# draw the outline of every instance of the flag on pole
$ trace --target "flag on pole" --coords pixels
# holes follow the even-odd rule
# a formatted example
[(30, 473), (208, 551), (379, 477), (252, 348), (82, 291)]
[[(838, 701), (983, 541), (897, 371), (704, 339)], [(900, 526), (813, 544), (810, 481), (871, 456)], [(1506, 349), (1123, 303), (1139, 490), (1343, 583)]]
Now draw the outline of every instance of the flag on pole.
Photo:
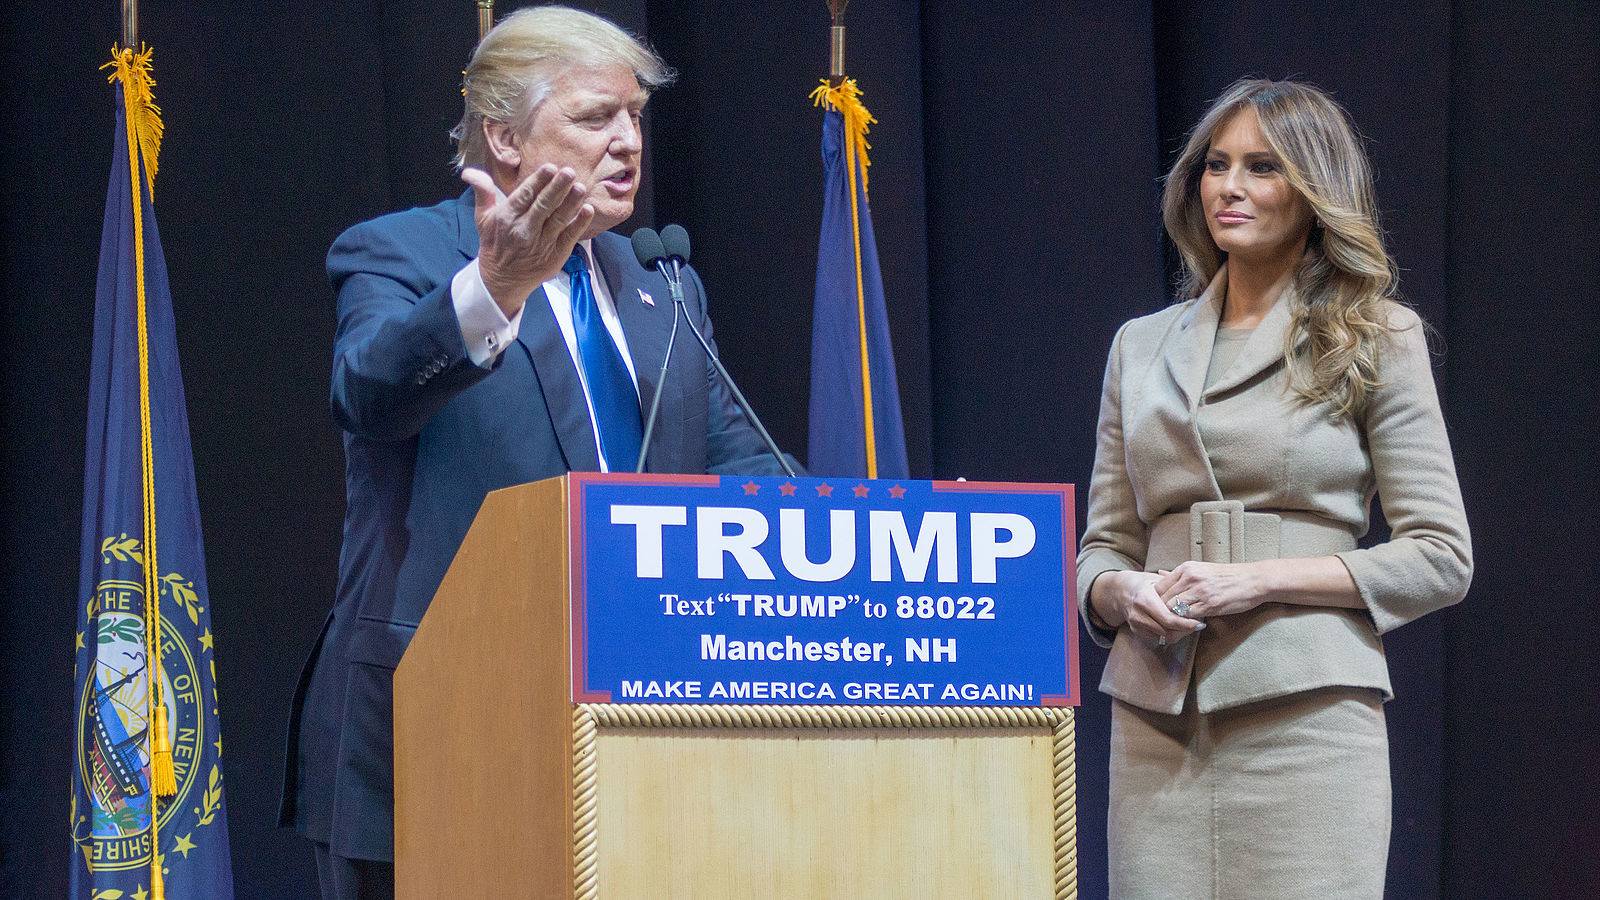
[(874, 120), (860, 101), (860, 92), (853, 79), (842, 79), (835, 85), (826, 80), (810, 96), (825, 110), (822, 148), (824, 168), (824, 206), (818, 257), (812, 351), (812, 375), (807, 469), (814, 475), (901, 479), (909, 477), (897, 382), (884, 296), (868, 204), (866, 134)]
[(110, 80), (116, 84), (117, 122), (99, 265), (90, 382), (74, 697), (76, 730), (70, 824), (74, 849), (70, 892), (81, 900), (226, 900), (233, 895), (208, 594), (191, 449), (168, 280), (151, 202), (162, 125), (151, 95), (150, 51), (114, 50)]

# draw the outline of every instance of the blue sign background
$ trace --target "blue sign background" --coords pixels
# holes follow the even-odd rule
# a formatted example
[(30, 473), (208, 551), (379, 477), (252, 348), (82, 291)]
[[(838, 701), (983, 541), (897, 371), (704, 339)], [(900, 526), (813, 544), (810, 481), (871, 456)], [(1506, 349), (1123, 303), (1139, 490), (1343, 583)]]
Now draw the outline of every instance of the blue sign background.
[[(976, 705), (1074, 705), (1078, 702), (1076, 634), (1068, 616), (1074, 545), (1071, 486), (765, 477), (573, 475), (574, 698), (586, 702)], [(869, 510), (899, 511), (914, 543), (926, 513), (954, 514), (956, 581), (941, 583), (936, 552), (922, 581), (908, 582), (898, 556), (891, 552), (890, 581), (871, 580)], [(722, 552), (723, 578), (701, 578), (697, 540), (700, 507), (752, 509), (766, 520), (769, 534), (756, 548), (774, 578), (750, 578), (731, 553)], [(822, 564), (832, 556), (831, 511), (848, 510), (855, 520), (855, 563), (842, 578), (825, 582), (807, 581), (787, 571), (780, 548), (780, 510), (803, 510), (806, 560)], [(1032, 549), (1021, 557), (994, 560), (994, 583), (974, 582), (972, 516), (997, 513), (1023, 515), (1035, 530)], [(660, 525), (661, 576), (638, 577), (639, 530), (651, 544), (658, 528), (613, 523), (615, 506), (684, 507), (683, 524)], [(1003, 527), (995, 535), (1001, 543), (1016, 536)], [(735, 535), (740, 525), (718, 527)]]

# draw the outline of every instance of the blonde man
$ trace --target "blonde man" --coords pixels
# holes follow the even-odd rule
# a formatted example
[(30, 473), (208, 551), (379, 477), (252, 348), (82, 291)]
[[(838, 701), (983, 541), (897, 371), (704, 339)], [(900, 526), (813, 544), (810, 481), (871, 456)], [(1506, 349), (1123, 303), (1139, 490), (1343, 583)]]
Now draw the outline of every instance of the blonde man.
[[(637, 265), (626, 239), (607, 231), (630, 216), (641, 175), (641, 114), (651, 91), (669, 82), (673, 74), (649, 48), (608, 21), (569, 8), (543, 7), (513, 13), (480, 42), (465, 73), (465, 113), (454, 134), (467, 193), (437, 205), (388, 215), (350, 228), (330, 249), (327, 268), (339, 301), (332, 379), (332, 410), (344, 433), (347, 464), (347, 511), (337, 599), (304, 671), (293, 703), (282, 820), (315, 843), (323, 896), (350, 898), (393, 894), (392, 674), (487, 491), (579, 470), (633, 471), (640, 449), (640, 396), (652, 396), (673, 316), (666, 281)], [(648, 462), (650, 472), (777, 473), (777, 463), (713, 377), (698, 345), (677, 342)], [(685, 279), (686, 310), (710, 336), (702, 285), (691, 270)]]

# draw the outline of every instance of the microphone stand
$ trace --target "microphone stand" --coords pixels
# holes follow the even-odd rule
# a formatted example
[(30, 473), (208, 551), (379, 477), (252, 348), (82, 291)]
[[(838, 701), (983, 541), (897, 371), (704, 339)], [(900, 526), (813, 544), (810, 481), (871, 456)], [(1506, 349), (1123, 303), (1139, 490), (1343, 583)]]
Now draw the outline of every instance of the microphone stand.
[(636, 233), (634, 243), (643, 263), (656, 269), (667, 282), (673, 306), (673, 321), (665, 354), (645, 425), (636, 473), (644, 471), (659, 410), (660, 401), (680, 319), (687, 322), (691, 331), (713, 365), (720, 379), (728, 388), (737, 406), (753, 426), (771, 454), (789, 477), (797, 477), (797, 473), (784, 456), (688, 312), (681, 283), (684, 260), (676, 254), (668, 258), (661, 249), (659, 238), (652, 229), (640, 229), (648, 234), (648, 249), (641, 246), (641, 235)]
[(636, 467), (636, 473), (644, 473), (655, 424), (657, 420), (666, 375), (672, 354), (679, 322), (679, 308), (681, 304), (681, 288), (669, 278), (669, 289), (673, 296), (673, 320), (665, 355), (658, 376), (657, 384), (652, 399), (641, 442), (641, 449)]
[[(718, 357), (685, 308), (683, 316), (693, 334), (703, 349), (721, 379), (729, 389), (736, 404), (753, 426), (766, 445), (768, 450), (789, 477), (797, 477), (797, 473), (784, 456)], [(673, 275), (668, 278), (670, 292), (676, 308), (685, 306), (681, 283), (682, 262), (674, 257), (671, 262)]]

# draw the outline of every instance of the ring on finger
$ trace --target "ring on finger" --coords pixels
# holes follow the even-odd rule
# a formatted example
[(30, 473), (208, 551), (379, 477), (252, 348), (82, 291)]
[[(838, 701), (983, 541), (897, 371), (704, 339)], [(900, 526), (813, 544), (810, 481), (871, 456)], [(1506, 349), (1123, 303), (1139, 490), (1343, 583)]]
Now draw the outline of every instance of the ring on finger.
[(1181, 617), (1188, 617), (1191, 609), (1191, 605), (1188, 601), (1180, 599), (1173, 605), (1172, 610), (1175, 614)]

